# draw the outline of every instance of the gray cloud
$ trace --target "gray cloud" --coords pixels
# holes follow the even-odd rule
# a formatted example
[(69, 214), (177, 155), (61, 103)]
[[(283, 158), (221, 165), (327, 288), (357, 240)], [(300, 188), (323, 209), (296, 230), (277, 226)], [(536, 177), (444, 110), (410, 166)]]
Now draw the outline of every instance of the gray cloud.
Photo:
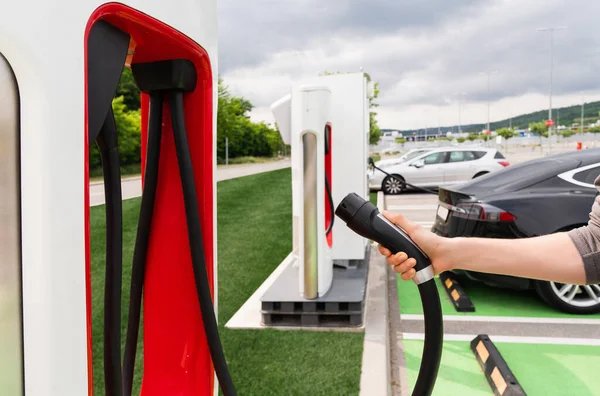
[(264, 0), (250, 1), (231, 0), (219, 2), (219, 22), (220, 68), (224, 73), (236, 67), (256, 65), (268, 55), (285, 50), (305, 50), (309, 44), (332, 35), (342, 35), (348, 37), (358, 37), (395, 31), (418, 31), (446, 20), (450, 20), (457, 15), (476, 15), (475, 11), (492, 0), (334, 0), (327, 1), (313, 0)]
[[(596, 34), (596, 20), (600, 12), (600, 2), (583, 0), (362, 0), (320, 2), (316, 0), (259, 0), (254, 2), (220, 1), (220, 71), (236, 93), (246, 96), (258, 107), (266, 106), (286, 92), (292, 79), (322, 71), (353, 71), (362, 66), (381, 86), (380, 104), (382, 112), (422, 105), (446, 105), (456, 92), (466, 92), (466, 102), (477, 103), (532, 94), (547, 95), (549, 71), (549, 34), (535, 29), (544, 26), (568, 25), (567, 29), (555, 32), (554, 94), (558, 96), (600, 91), (600, 34)], [(486, 77), (478, 73), (488, 70), (499, 70), (493, 77), (489, 96)]]

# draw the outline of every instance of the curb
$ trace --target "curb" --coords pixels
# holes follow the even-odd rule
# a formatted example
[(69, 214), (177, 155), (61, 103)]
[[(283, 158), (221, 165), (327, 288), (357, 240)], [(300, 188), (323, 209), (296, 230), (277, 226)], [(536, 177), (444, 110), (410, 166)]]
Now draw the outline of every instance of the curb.
[(525, 396), (526, 394), (504, 359), (496, 347), (490, 339), (488, 335), (481, 334), (471, 341), (471, 348), (493, 392), (497, 396)]
[[(365, 333), (364, 337), (359, 396), (366, 396), (377, 395), (386, 396), (391, 395), (390, 351), (388, 309), (388, 291), (387, 266), (382, 257), (377, 257), (377, 250), (372, 247), (370, 255), (370, 264), (367, 288), (367, 296), (365, 310)], [(383, 195), (378, 194), (377, 206), (381, 211), (384, 204)]]
[(475, 308), (472, 302), (467, 294), (451, 272), (444, 272), (438, 275), (441, 283), (456, 311), (461, 312), (475, 312)]

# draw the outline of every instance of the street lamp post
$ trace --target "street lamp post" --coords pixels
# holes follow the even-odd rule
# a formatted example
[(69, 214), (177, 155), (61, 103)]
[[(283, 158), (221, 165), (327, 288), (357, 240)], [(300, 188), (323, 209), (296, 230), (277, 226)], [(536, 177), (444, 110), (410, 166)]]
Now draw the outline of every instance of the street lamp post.
[(583, 136), (584, 128), (584, 111), (585, 101), (584, 94), (585, 93), (581, 92), (582, 97), (581, 114), (581, 120), (580, 131), (580, 135)]
[(459, 136), (462, 132), (461, 125), (461, 97), (463, 97), (467, 94), (463, 92), (461, 93), (455, 93), (456, 96), (458, 96), (458, 132)]
[[(552, 121), (552, 94), (553, 72), (553, 52), (554, 32), (557, 30), (561, 30), (566, 28), (566, 26), (556, 26), (558, 27), (553, 27), (539, 28), (536, 30), (544, 32), (549, 32), (550, 40), (550, 70), (549, 93), (549, 112), (548, 119)], [(550, 125), (548, 129), (548, 152), (550, 155), (551, 151), (552, 124)]]
[(494, 74), (498, 73), (497, 69), (492, 71), (480, 72), (480, 75), (487, 75), (487, 131), (490, 131), (490, 100), (491, 80), (491, 75)]

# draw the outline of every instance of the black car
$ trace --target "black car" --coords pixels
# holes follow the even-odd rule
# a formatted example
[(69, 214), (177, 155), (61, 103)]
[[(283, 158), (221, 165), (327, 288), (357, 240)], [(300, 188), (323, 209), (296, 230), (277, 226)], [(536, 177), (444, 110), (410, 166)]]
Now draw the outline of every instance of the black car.
[[(600, 149), (591, 149), (550, 156), (518, 164), (476, 179), (467, 183), (439, 190), (439, 205), (433, 230), (436, 234), (451, 237), (523, 238), (570, 230), (587, 224), (591, 207), (598, 192), (593, 184), (600, 171)], [(518, 289), (534, 289), (547, 303), (564, 312), (583, 314), (600, 312), (600, 285), (582, 286), (563, 284), (506, 276), (464, 271), (469, 278), (494, 286)]]

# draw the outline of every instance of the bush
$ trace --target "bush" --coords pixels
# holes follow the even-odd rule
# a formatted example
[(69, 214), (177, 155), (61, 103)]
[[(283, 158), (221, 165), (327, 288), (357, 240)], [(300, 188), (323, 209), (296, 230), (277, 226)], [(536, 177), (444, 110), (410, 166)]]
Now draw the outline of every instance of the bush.
[(458, 137), (457, 140), (458, 143), (464, 143), (466, 139), (463, 137)]
[(403, 144), (407, 141), (406, 140), (405, 138), (399, 138), (401, 137), (395, 139), (395, 143), (402, 144)]
[(467, 138), (469, 141), (473, 141), (479, 139), (479, 136), (475, 134), (471, 133), (469, 134), (468, 134)]
[(588, 132), (593, 133), (599, 133), (600, 131), (600, 126), (597, 126), (589, 128)]
[[(121, 167), (141, 163), (141, 115), (139, 109), (131, 111), (127, 107), (124, 102), (124, 96), (113, 99), (112, 103), (113, 111), (118, 132), (118, 149)], [(101, 167), (101, 163), (100, 152), (96, 144), (92, 144), (89, 156), (89, 168), (95, 170)]]

